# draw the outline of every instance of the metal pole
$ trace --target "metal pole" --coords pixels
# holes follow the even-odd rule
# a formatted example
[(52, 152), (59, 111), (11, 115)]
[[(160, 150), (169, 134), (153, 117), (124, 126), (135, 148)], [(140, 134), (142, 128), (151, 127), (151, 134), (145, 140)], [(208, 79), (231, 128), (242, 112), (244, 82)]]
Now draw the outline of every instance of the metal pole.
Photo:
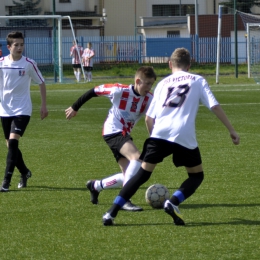
[(197, 0), (195, 0), (195, 36), (196, 52), (196, 60), (199, 64), (199, 36), (198, 21), (198, 4)]
[(62, 83), (63, 81), (63, 71), (62, 54), (62, 18), (59, 18), (58, 21), (58, 35), (59, 43), (58, 47), (59, 63), (59, 82)]
[[(56, 44), (57, 46), (56, 41), (57, 38), (56, 33), (56, 19), (53, 19), (53, 40), (54, 38), (53, 47), (53, 56), (54, 72), (54, 79), (56, 83), (57, 81), (57, 76), (56, 65), (57, 51)], [(56, 11), (55, 0), (53, 0), (53, 15), (55, 15)]]
[(217, 56), (216, 77), (216, 82), (218, 85), (219, 81), (219, 72), (220, 58), (220, 54), (221, 38), (221, 31), (222, 15), (222, 5), (219, 5), (218, 23), (218, 30), (217, 47)]
[(248, 78), (252, 77), (251, 76), (251, 73), (250, 68), (251, 70), (250, 66), (251, 64), (250, 49), (250, 30), (249, 23), (247, 23), (247, 55), (248, 71)]
[(236, 5), (237, 7), (236, 2), (238, 1), (234, 0), (234, 30), (235, 46), (235, 76), (237, 79), (238, 75), (238, 50), (237, 35), (237, 14)]

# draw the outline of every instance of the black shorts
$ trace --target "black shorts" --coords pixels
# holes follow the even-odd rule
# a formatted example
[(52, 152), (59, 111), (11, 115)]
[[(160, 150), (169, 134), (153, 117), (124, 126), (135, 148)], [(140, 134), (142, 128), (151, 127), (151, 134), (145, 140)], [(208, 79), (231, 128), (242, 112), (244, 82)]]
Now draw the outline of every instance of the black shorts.
[(24, 115), (18, 115), (20, 116), (5, 117), (1, 117), (1, 121), (5, 139), (9, 139), (10, 135), (10, 133), (13, 133), (23, 136), (23, 135), (30, 120), (30, 116)]
[(109, 135), (104, 135), (103, 137), (105, 141), (113, 153), (116, 160), (118, 162), (120, 158), (125, 158), (125, 156), (124, 156), (119, 152), (122, 147), (127, 141), (132, 140), (133, 140), (131, 136), (127, 134), (125, 136), (121, 133), (123, 132), (118, 132), (120, 133), (117, 133)]
[(83, 67), (85, 71), (92, 71), (93, 69), (94, 68), (89, 66), (85, 66)]
[(72, 67), (75, 68), (81, 68), (81, 64), (72, 64)]
[(194, 149), (189, 149), (176, 143), (167, 141), (162, 139), (152, 138), (148, 138), (145, 142), (143, 148), (140, 158), (142, 161), (147, 162), (152, 164), (156, 164), (162, 162), (165, 157), (172, 155), (172, 160), (175, 166), (178, 167), (182, 166), (189, 167), (194, 167), (202, 163), (200, 152), (198, 146)]

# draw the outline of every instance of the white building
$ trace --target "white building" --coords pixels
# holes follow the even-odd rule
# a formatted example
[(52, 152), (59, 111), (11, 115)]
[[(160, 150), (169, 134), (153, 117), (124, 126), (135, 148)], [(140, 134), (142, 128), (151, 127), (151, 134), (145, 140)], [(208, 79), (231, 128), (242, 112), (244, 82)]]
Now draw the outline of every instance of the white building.
[[(111, 36), (134, 35), (138, 33), (145, 34), (144, 24), (151, 23), (158, 24), (153, 28), (149, 28), (149, 33), (161, 34), (164, 29), (164, 34), (179, 33), (181, 36), (185, 30), (185, 23), (179, 25), (179, 27), (172, 23), (162, 24), (164, 19), (169, 16), (173, 19), (181, 19), (188, 14), (194, 14), (195, 10), (195, 0), (107, 0), (41, 0), (40, 4), (36, 6), (41, 8), (41, 15), (48, 14), (53, 14), (55, 7), (55, 13), (64, 16), (68, 15), (72, 18), (77, 36), (85, 35), (96, 36), (100, 35)], [(198, 14), (217, 14), (218, 10), (218, 5), (224, 0), (197, 0), (198, 6)], [(16, 6), (14, 5), (13, 0), (1, 0), (0, 16), (10, 15), (14, 15)], [(103, 24), (103, 8), (105, 8), (107, 17), (107, 21)], [(66, 27), (70, 26), (68, 20), (63, 20), (63, 26)], [(1, 20), (0, 28), (6, 26), (6, 22)], [(50, 25), (52, 24), (50, 20)]]

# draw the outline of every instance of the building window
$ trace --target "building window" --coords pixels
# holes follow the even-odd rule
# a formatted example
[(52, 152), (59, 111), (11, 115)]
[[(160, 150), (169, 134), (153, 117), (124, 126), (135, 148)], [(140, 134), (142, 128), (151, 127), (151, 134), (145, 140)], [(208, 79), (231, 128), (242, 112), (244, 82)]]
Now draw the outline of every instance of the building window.
[(59, 0), (59, 3), (70, 3), (72, 1), (70, 0)]
[(180, 31), (167, 31), (167, 38), (180, 37)]
[(191, 4), (187, 5), (153, 5), (152, 8), (152, 16), (185, 16), (188, 14), (195, 14), (195, 5)]

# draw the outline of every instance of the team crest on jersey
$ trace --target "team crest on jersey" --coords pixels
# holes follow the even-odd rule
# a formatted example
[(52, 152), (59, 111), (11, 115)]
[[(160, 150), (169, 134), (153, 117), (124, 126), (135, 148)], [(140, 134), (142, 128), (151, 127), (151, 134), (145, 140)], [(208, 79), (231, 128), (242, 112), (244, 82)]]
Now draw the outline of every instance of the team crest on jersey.
[(19, 70), (19, 76), (24, 76), (25, 75), (25, 71), (23, 70)]
[(136, 111), (137, 110), (138, 100), (137, 102), (135, 101), (132, 102), (131, 111)]

